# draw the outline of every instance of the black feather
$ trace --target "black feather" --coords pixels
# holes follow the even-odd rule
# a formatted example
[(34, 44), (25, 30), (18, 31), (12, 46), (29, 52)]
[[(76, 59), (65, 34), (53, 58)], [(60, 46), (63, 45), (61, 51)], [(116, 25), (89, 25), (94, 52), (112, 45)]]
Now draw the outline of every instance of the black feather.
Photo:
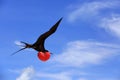
[(46, 32), (41, 35), (33, 45), (32, 43), (32, 45), (25, 42), (20, 41), (22, 42), (21, 43), (25, 44), (24, 48), (21, 49), (13, 53), (12, 55), (16, 54), (18, 52), (23, 50), (27, 48), (32, 48), (36, 50), (36, 51), (40, 51), (44, 52), (47, 51), (44, 47), (44, 43), (46, 39), (47, 38), (54, 33), (57, 29), (62, 19), (61, 17), (49, 30), (49, 31)]
[(33, 45), (34, 46), (35, 46), (37, 51), (46, 51), (44, 47), (44, 43), (46, 39), (47, 38), (54, 33), (57, 29), (57, 28), (59, 25), (62, 19), (62, 18), (56, 22), (50, 29), (50, 30), (41, 35)]

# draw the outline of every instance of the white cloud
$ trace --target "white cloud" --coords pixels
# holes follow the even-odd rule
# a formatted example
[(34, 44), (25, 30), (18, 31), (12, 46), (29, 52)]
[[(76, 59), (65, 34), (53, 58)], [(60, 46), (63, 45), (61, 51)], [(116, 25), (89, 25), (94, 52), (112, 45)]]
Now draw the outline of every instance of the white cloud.
[[(13, 73), (17, 73), (17, 74), (21, 72), (20, 76), (15, 80), (73, 80), (74, 78), (74, 76), (84, 76), (89, 74), (82, 71), (78, 70), (80, 71), (74, 69), (70, 70), (65, 70), (67, 69), (61, 70), (59, 72), (59, 68), (57, 67), (55, 68), (50, 68), (49, 66), (50, 69), (46, 71), (47, 70), (43, 71), (45, 70), (41, 71), (42, 70), (36, 70), (35, 67), (30, 67), (32, 66), (22, 69), (22, 73), (21, 70), (16, 70), (18, 71)], [(58, 71), (56, 72), (52, 72), (53, 69), (56, 70)], [(82, 78), (77, 78), (77, 79), (81, 80), (85, 80)], [(12, 72), (14, 71), (13, 69)]]
[(42, 79), (43, 78), (47, 78), (45, 79), (49, 78), (49, 80), (72, 80), (72, 77), (70, 75), (73, 73), (65, 72), (60, 72), (58, 73), (38, 73), (37, 76), (38, 77)]
[(72, 22), (78, 19), (84, 18), (93, 17), (98, 14), (99, 14), (100, 10), (109, 8), (113, 8), (118, 5), (119, 5), (119, 2), (117, 1), (96, 1), (92, 2), (85, 3), (82, 5), (81, 3), (79, 7), (77, 4), (77, 6), (73, 11), (72, 10), (68, 16), (68, 20), (71, 22)]
[[(17, 80), (89, 80), (93, 78), (88, 78), (88, 76), (92, 76), (92, 77), (96, 78), (96, 80), (118, 80), (116, 79), (111, 79), (110, 77), (108, 78), (103, 78), (101, 79), (101, 77), (96, 77), (95, 75), (91, 75), (90, 73), (81, 72), (78, 68), (77, 71), (69, 71), (71, 70), (67, 71), (65, 68), (64, 71), (50, 72), (52, 71), (51, 70), (54, 70), (52, 69), (51, 68), (50, 71), (47, 71), (44, 72), (40, 70), (39, 72), (39, 70), (35, 70), (35, 67), (26, 67), (28, 68), (24, 68), (22, 73), (21, 76), (16, 79)], [(59, 68), (53, 68), (56, 69), (60, 70), (59, 69)]]
[[(83, 72), (81, 70), (77, 70), (73, 69), (73, 70), (68, 69), (70, 70), (63, 69), (65, 70), (61, 70), (57, 72), (37, 72), (36, 77), (38, 77), (40, 79), (44, 78), (47, 79), (48, 78), (50, 80), (74, 80), (74, 76), (85, 76), (90, 74)], [(52, 68), (54, 69), (57, 70), (55, 69), (59, 70), (59, 69), (57, 66), (56, 68)], [(81, 80), (84, 78), (76, 78), (78, 79), (82, 79)], [(51, 70), (51, 69), (50, 68), (50, 70)], [(76, 79), (75, 79), (75, 80), (76, 80)]]
[(13, 42), (17, 45), (21, 45), (23, 44), (19, 41), (18, 41)]
[(112, 15), (111, 17), (107, 18), (103, 18), (101, 22), (100, 27), (104, 28), (104, 29), (113, 35), (114, 35), (120, 38), (120, 15)]
[(32, 79), (34, 72), (34, 68), (32, 67), (28, 67), (24, 69), (23, 70), (21, 74), (16, 80), (32, 80)]
[[(89, 80), (88, 77), (89, 76), (93, 76), (91, 77), (99, 78), (94, 76), (96, 75), (91, 75), (94, 73), (84, 70), (79, 67), (84, 66), (86, 66), (90, 64), (90, 65), (95, 64), (93, 65), (103, 63), (105, 59), (112, 57), (114, 57), (114, 55), (119, 55), (120, 50), (120, 46), (113, 44), (109, 44), (103, 43), (92, 41), (72, 41), (74, 42), (69, 42), (64, 50), (61, 54), (57, 56), (57, 54), (53, 59), (54, 61), (51, 61), (54, 63), (55, 62), (54, 67), (51, 67), (49, 66), (49, 69), (47, 66), (46, 68), (39, 71), (40, 70), (35, 70), (35, 68), (33, 67), (28, 67), (22, 70), (21, 74), (16, 80), (47, 80)], [(52, 63), (47, 63), (49, 64), (47, 65), (52, 65)], [(60, 66), (55, 66), (55, 64), (58, 65)], [(73, 68), (68, 68), (68, 66), (71, 67)], [(42, 68), (44, 67), (42, 66), (41, 66)], [(67, 65), (67, 70), (66, 68)], [(20, 69), (19, 71), (21, 71)]]
[(54, 61), (58, 62), (56, 63), (61, 63), (61, 65), (65, 65), (69, 66), (78, 67), (87, 65), (92, 64), (99, 64), (103, 62), (104, 62), (104, 60), (112, 56), (117, 55), (118, 55), (118, 52), (120, 52), (120, 47), (116, 45), (103, 43), (90, 41), (73, 41), (75, 42), (70, 42), (68, 43), (66, 48), (63, 52), (63, 53), (57, 56), (55, 56)]
[[(89, 22), (93, 24), (93, 27), (95, 23), (95, 25), (103, 28), (108, 32), (117, 37), (120, 37), (120, 16), (118, 11), (117, 13), (117, 11), (120, 6), (119, 3), (120, 5), (120, 1), (118, 0), (113, 0), (115, 1), (108, 0), (110, 1), (106, 0), (108, 1), (98, 1), (88, 2), (81, 4), (81, 3), (78, 5), (74, 5), (75, 8), (68, 14), (68, 21), (73, 22), (79, 20), (79, 19), (84, 21), (85, 19), (86, 23), (90, 23)], [(104, 12), (105, 10), (105, 14), (104, 16)], [(119, 15), (114, 15), (117, 14)], [(94, 20), (94, 23), (93, 22)]]
[(19, 41), (17, 41), (13, 42), (21, 48), (25, 47), (24, 46), (24, 44)]
[[(51, 72), (52, 69), (53, 71), (53, 68), (50, 68), (48, 71), (35, 70), (35, 67), (28, 67), (24, 69), (23, 70), (23, 71), (20, 76), (21, 77), (19, 77), (15, 80), (73, 80), (74, 78), (74, 76), (84, 76), (89, 74), (81, 71), (75, 70), (65, 70), (65, 69), (61, 71), (62, 70), (55, 72)], [(54, 67), (55, 70), (59, 70), (60, 69), (56, 67), (55, 69)], [(80, 80), (85, 80), (82, 78), (80, 78)]]

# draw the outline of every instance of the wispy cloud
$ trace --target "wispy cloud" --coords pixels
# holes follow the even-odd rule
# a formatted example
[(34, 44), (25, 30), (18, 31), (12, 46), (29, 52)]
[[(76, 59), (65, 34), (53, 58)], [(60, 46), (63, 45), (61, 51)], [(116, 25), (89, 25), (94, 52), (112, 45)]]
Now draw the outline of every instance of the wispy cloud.
[(111, 17), (107, 17), (102, 19), (100, 25), (100, 27), (104, 28), (104, 29), (113, 35), (120, 38), (120, 15), (115, 15), (114, 13)]
[(91, 2), (83, 3), (81, 6), (81, 3), (79, 7), (78, 4), (76, 8), (75, 6), (75, 9), (72, 10), (68, 16), (68, 20), (71, 22), (73, 22), (79, 19), (84, 18), (94, 17), (98, 14), (99, 14), (101, 10), (110, 8), (114, 8), (119, 5), (120, 2), (116, 1), (95, 1)]
[(61, 63), (61, 65), (65, 65), (69, 66), (78, 67), (87, 65), (92, 64), (99, 64), (104, 62), (104, 60), (114, 55), (118, 55), (119, 53), (117, 52), (120, 52), (119, 48), (120, 50), (120, 47), (118, 46), (113, 44), (109, 44), (97, 42), (91, 41), (73, 41), (75, 42), (70, 42), (68, 43), (66, 48), (63, 52), (63, 53), (57, 56), (56, 56), (54, 60), (58, 63)]
[(23, 45), (21, 42), (16, 40), (14, 43), (17, 45), (21, 46), (22, 45)]
[(31, 67), (28, 67), (24, 69), (23, 70), (21, 74), (16, 80), (32, 80), (32, 79), (34, 72), (34, 68), (30, 66)]
[[(109, 78), (111, 77), (106, 78), (102, 78), (96, 74), (97, 75), (93, 75), (93, 73), (88, 73), (90, 72), (86, 73), (80, 71), (82, 70), (77, 69), (76, 71), (73, 71), (73, 69), (68, 71), (69, 70), (64, 69), (64, 71), (59, 71), (59, 70), (60, 69), (58, 68), (54, 68), (56, 70), (58, 70), (58, 71), (56, 72), (51, 72), (52, 69), (53, 71), (53, 68), (50, 68), (50, 70), (46, 71), (36, 70), (35, 67), (26, 67), (28, 68), (24, 68), (24, 70), (21, 74), (20, 77), (19, 77), (15, 80), (89, 80), (93, 79), (100, 80), (119, 80), (115, 78)], [(91, 77), (91, 78), (88, 77), (92, 76)], [(33, 73), (34, 71), (34, 75)]]
[[(20, 76), (21, 77), (19, 77), (15, 80), (42, 80), (40, 79), (45, 80), (73, 80), (74, 76), (81, 76), (85, 75), (84, 76), (89, 74), (86, 73), (81, 71), (77, 71), (71, 70), (68, 71), (64, 69), (64, 71), (51, 72), (51, 68), (52, 69), (51, 67), (48, 71), (43, 71), (35, 70), (35, 67), (28, 67), (24, 69), (23, 70), (23, 71)], [(85, 80), (82, 78), (80, 78), (80, 80)], [(53, 68), (57, 70), (59, 69), (57, 68)]]
[[(23, 69), (20, 75), (16, 80), (41, 80), (39, 79), (46, 80), (91, 80), (87, 77), (90, 76), (94, 77), (99, 79), (100, 78), (96, 73), (96, 76), (94, 74), (93, 76), (93, 73), (82, 70), (83, 69), (88, 66), (91, 65), (96, 65), (106, 62), (108, 58), (113, 57), (117, 55), (119, 55), (120, 50), (120, 46), (115, 44), (110, 44), (104, 43), (93, 41), (72, 41), (74, 42), (69, 42), (63, 52), (59, 55), (54, 56), (56, 57), (53, 57), (53, 61), (51, 60), (54, 63), (59, 66), (50, 67), (44, 70), (36, 70), (35, 67), (30, 67), (32, 66)], [(69, 68), (69, 70), (65, 68), (68, 67), (72, 67), (71, 69)], [(51, 61), (50, 64), (47, 65), (52, 65)]]
[(40, 78), (47, 78), (45, 79), (49, 78), (49, 80), (72, 80), (71, 76), (69, 76), (73, 73), (65, 72), (60, 72), (58, 73), (38, 73), (36, 76)]
[[(69, 42), (63, 52), (59, 55), (58, 56), (56, 55), (53, 59), (56, 64), (56, 65), (60, 65), (56, 67), (49, 67), (49, 69), (40, 71), (35, 69), (34, 67), (30, 67), (32, 66), (23, 69), (19, 77), (16, 78), (16, 80), (47, 80), (91, 80), (87, 77), (90, 76), (97, 78), (99, 78), (95, 80), (99, 80), (100, 77), (96, 74), (96, 76), (95, 75), (91, 75), (94, 73), (87, 72), (83, 70), (80, 69), (82, 65), (82, 69), (85, 65), (86, 68), (88, 65), (96, 65), (101, 63), (105, 63), (103, 62), (108, 60), (105, 60), (111, 57), (115, 57), (113, 56), (119, 55), (120, 50), (120, 46), (115, 44), (110, 44), (104, 43), (93, 41), (72, 41), (74, 42)], [(66, 70), (66, 66), (73, 67), (71, 70)], [(107, 77), (105, 80), (109, 80)], [(116, 79), (110, 79), (113, 80), (118, 80)], [(52, 70), (55, 70), (55, 72), (53, 71), (52, 73)], [(96, 77), (97, 75), (99, 77)], [(17, 72), (18, 74), (18, 69)], [(19, 71), (21, 71), (20, 69)], [(101, 80), (103, 80), (102, 78)], [(15, 71), (16, 73), (16, 70)], [(80, 77), (77, 77), (78, 76)]]
[[(105, 29), (106, 32), (110, 33), (115, 36), (118, 37), (120, 37), (120, 16), (116, 9), (118, 9), (120, 7), (119, 3), (120, 5), (120, 1), (118, 0), (113, 1), (109, 0), (111, 1), (96, 1), (83, 3), (82, 5), (76, 5), (78, 6), (74, 8), (68, 15), (68, 21), (73, 22), (79, 20), (85, 20), (87, 24), (88, 22), (89, 24), (89, 20), (92, 24), (90, 25), (94, 25), (95, 24), (97, 27), (101, 27), (101, 28)], [(94, 23), (92, 22), (94, 21)]]

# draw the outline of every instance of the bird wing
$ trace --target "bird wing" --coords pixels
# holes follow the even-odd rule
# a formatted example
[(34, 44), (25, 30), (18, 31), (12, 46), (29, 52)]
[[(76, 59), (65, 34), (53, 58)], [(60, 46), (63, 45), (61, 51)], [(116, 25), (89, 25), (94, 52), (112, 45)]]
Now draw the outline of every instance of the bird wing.
[(50, 30), (42, 34), (33, 45), (37, 47), (41, 48), (45, 50), (44, 45), (45, 39), (49, 37), (49, 36), (55, 32), (62, 19), (61, 17), (60, 20), (57, 21), (50, 29)]

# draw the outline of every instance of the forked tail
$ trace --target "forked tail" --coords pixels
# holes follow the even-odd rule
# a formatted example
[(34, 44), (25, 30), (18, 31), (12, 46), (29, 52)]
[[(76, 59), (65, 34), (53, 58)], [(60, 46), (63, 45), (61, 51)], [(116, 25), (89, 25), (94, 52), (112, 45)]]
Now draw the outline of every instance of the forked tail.
[(11, 54), (11, 56), (15, 55), (16, 53), (21, 51), (25, 49), (27, 49), (25, 48), (27, 47), (23, 48)]
[(11, 54), (11, 56), (16, 54), (16, 53), (21, 51), (29, 47), (30, 45), (27, 43), (21, 41), (21, 43), (25, 44), (24, 45), (24, 48), (22, 48), (19, 50)]

